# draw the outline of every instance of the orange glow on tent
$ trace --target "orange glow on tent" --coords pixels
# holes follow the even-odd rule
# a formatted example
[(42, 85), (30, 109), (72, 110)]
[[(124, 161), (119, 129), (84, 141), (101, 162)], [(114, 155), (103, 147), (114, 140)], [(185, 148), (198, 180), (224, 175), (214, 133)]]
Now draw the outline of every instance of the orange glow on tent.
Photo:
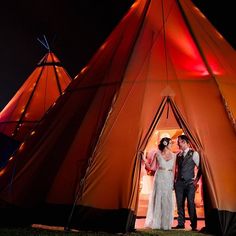
[(5, 173), (5, 169), (2, 169), (0, 172), (0, 176), (1, 176)]

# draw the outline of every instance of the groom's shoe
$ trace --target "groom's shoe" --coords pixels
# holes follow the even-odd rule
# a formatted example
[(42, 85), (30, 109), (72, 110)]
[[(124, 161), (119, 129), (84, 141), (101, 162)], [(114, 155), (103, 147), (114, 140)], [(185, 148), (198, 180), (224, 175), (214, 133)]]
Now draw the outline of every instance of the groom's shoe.
[(183, 225), (178, 225), (174, 227), (171, 228), (174, 229), (184, 229), (186, 227)]

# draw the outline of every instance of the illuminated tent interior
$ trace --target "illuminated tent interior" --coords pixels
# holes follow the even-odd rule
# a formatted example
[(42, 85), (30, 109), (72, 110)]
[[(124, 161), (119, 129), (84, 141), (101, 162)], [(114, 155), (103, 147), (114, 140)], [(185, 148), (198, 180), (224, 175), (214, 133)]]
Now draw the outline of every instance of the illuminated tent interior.
[[(163, 107), (162, 113), (153, 132), (150, 132), (151, 135), (148, 137), (148, 141), (145, 148), (143, 156), (149, 163), (153, 163), (151, 169), (148, 168), (147, 169), (143, 161), (141, 166), (139, 194), (138, 207), (136, 215), (137, 221), (136, 219), (135, 227), (138, 229), (143, 228), (147, 212), (149, 198), (153, 188), (154, 177), (155, 171), (152, 169), (156, 169), (156, 163), (153, 159), (160, 141), (164, 137), (168, 137), (172, 139), (172, 146), (171, 151), (177, 154), (180, 150), (177, 144), (177, 140), (178, 136), (184, 134), (184, 130), (179, 127), (184, 127), (183, 123), (178, 124), (177, 120), (182, 121), (180, 117), (176, 119), (173, 113), (169, 103), (167, 102), (166, 106)], [(205, 222), (204, 206), (203, 191), (202, 178), (200, 178), (197, 187), (195, 195), (195, 203), (198, 220), (198, 230), (204, 230)], [(187, 202), (185, 205), (185, 213), (186, 223), (185, 227), (188, 231), (190, 227), (188, 223), (189, 218)], [(173, 213), (176, 220), (178, 216), (177, 211), (177, 205), (175, 197), (175, 193), (173, 190), (174, 205), (174, 209)], [(197, 175), (199, 169), (195, 168), (195, 175)], [(172, 225), (176, 225), (178, 223), (174, 221)]]
[[(87, 65), (70, 84), (64, 93), (32, 133), (31, 137), (24, 142), (16, 154), (1, 172), (1, 184), (0, 198), (11, 216), (17, 216), (18, 223), (36, 223), (54, 225), (61, 225), (71, 228), (122, 232), (133, 231), (135, 223), (139, 193), (141, 159), (140, 155), (144, 151), (150, 137), (156, 127), (165, 125), (166, 114), (165, 110), (169, 110), (178, 125), (191, 140), (192, 145), (200, 152), (204, 184), (205, 220), (207, 231), (221, 234), (236, 233), (236, 193), (235, 150), (236, 142), (234, 129), (236, 109), (236, 69), (235, 65), (236, 55), (233, 49), (194, 5), (190, 0), (137, 0)], [(10, 214), (7, 205), (10, 205), (15, 212)]]

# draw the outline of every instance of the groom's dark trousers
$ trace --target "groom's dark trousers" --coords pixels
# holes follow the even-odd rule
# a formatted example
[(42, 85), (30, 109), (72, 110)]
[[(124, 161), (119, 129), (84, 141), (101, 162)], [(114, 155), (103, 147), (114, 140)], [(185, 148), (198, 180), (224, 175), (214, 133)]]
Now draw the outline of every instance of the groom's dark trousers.
[(185, 156), (181, 155), (177, 155), (176, 165), (177, 163), (177, 173), (175, 185), (176, 200), (177, 204), (178, 218), (178, 225), (180, 226), (184, 226), (185, 222), (185, 200), (187, 199), (189, 218), (190, 216), (191, 225), (192, 229), (196, 229), (197, 225), (197, 218), (195, 205), (194, 201), (195, 195), (195, 187), (193, 181), (195, 164), (192, 157), (193, 155), (193, 150), (189, 150), (187, 154)]

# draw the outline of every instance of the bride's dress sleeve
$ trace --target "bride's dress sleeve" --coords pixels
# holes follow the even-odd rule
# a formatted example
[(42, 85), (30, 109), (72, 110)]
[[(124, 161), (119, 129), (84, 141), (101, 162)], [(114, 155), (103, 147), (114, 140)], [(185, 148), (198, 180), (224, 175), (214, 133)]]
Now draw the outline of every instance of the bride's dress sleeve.
[(152, 151), (148, 153), (147, 159), (149, 160), (149, 164), (147, 165), (148, 169), (153, 170), (151, 171), (156, 171), (158, 168), (158, 159), (157, 161), (158, 156), (158, 152), (156, 150), (152, 150)]

